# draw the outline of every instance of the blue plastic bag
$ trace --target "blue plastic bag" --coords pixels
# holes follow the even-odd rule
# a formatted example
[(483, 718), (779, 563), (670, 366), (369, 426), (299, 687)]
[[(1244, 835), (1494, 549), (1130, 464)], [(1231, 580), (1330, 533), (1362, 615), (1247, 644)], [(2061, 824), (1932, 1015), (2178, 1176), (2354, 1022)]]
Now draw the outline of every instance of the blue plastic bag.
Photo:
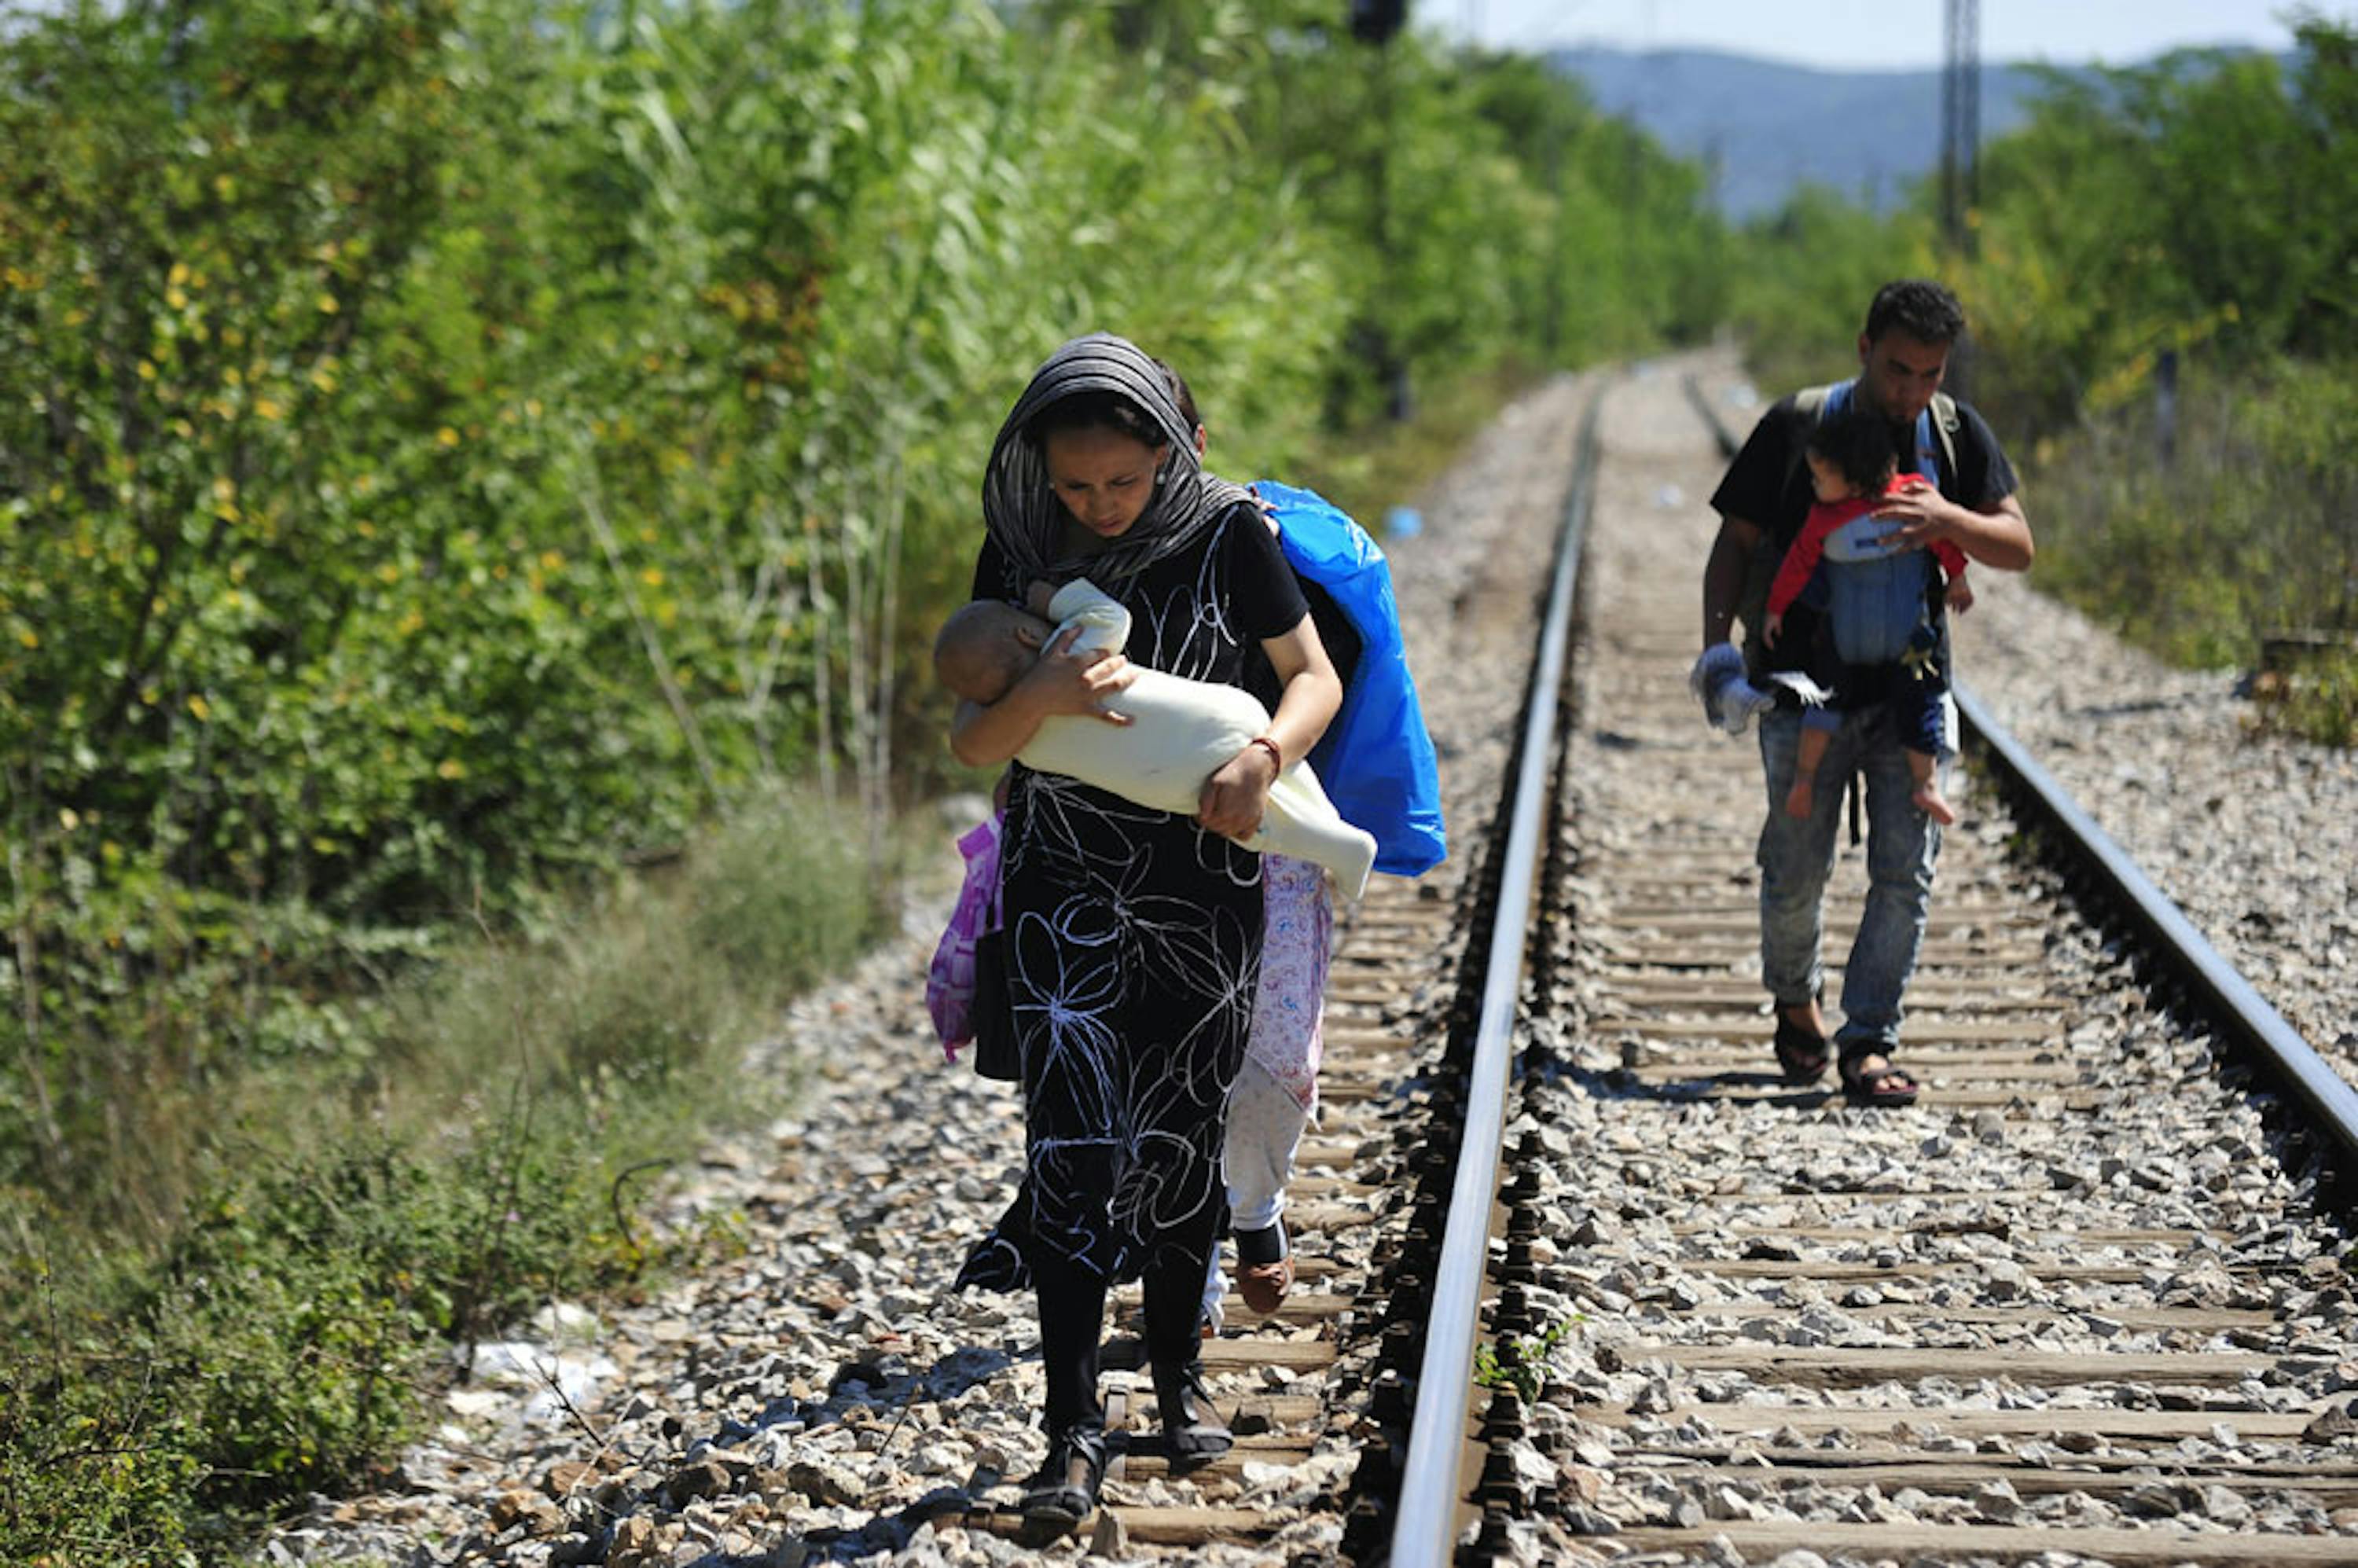
[(1379, 546), (1356, 522), (1316, 493), (1263, 479), (1251, 487), (1274, 510), (1284, 554), (1298, 575), (1325, 589), (1359, 635), (1363, 646), (1336, 715), (1308, 760), (1343, 818), (1372, 835), (1379, 844), (1375, 870), (1398, 876), (1416, 876), (1442, 860), (1447, 852), (1435, 759), (1408, 665), (1388, 567)]

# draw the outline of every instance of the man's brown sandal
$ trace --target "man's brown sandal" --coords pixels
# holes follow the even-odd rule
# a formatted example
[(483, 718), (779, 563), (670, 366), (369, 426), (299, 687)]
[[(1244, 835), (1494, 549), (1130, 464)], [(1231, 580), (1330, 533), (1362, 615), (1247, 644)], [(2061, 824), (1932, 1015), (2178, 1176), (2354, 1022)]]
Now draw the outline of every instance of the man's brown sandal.
[[(1863, 1107), (1904, 1108), (1915, 1104), (1920, 1087), (1909, 1073), (1891, 1064), (1880, 1048), (1844, 1053), (1837, 1068), (1844, 1094), (1851, 1104)], [(1884, 1065), (1871, 1068), (1863, 1065), (1874, 1058), (1883, 1058)]]
[(1831, 1058), (1831, 1046), (1827, 1037), (1803, 1024), (1795, 1022), (1779, 1011), (1777, 1016), (1772, 1046), (1783, 1078), (1788, 1084), (1803, 1085), (1813, 1083), (1823, 1076)]

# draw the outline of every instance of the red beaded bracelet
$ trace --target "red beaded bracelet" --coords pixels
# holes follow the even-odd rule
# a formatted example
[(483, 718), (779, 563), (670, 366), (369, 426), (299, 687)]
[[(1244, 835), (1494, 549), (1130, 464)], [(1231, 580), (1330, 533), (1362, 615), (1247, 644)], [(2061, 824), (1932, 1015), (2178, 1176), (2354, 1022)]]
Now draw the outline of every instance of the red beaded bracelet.
[(1273, 767), (1282, 773), (1285, 761), (1278, 745), (1267, 736), (1256, 736), (1247, 742), (1247, 748), (1257, 747), (1264, 748), (1271, 759)]

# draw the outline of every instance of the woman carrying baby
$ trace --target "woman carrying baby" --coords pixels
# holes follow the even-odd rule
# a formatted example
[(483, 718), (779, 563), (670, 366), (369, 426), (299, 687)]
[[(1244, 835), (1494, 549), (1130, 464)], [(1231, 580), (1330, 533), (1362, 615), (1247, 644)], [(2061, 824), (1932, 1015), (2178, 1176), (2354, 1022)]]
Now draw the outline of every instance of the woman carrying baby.
[(961, 702), (951, 732), (955, 754), (976, 766), (1010, 762), (1047, 715), (1096, 713), (1115, 723), (1130, 664), (1200, 681), (1242, 685), (1248, 648), (1263, 649), (1282, 683), (1269, 725), (1206, 778), (1194, 816), (1143, 807), (1066, 776), (1013, 766), (1001, 856), (1007, 972), (1026, 1109), (1026, 1159), (1016, 1200), (966, 1262), (959, 1283), (1034, 1292), (1040, 1315), (1049, 1454), (1024, 1501), (1032, 1518), (1076, 1520), (1094, 1507), (1106, 1460), (1097, 1361), (1107, 1292), (1121, 1281), (1142, 1279), (1148, 1357), (1168, 1452), (1184, 1464), (1224, 1452), (1231, 1438), (1206, 1392), (1198, 1353), (1199, 1296), (1223, 1217), (1222, 1113), (1249, 1033), (1264, 925), (1260, 858), (1237, 843), (1259, 825), (1274, 777), (1317, 741), (1340, 700), (1340, 687), (1282, 550), (1244, 489), (1202, 471), (1188, 426), (1153, 361), (1125, 340), (1099, 333), (1066, 343), (1040, 368), (998, 434), (983, 488), (986, 536), (975, 568), (974, 596), (1022, 604), (1033, 585), (1087, 577), (1130, 611), (1125, 655), (1073, 653), (1062, 638), (996, 703)]

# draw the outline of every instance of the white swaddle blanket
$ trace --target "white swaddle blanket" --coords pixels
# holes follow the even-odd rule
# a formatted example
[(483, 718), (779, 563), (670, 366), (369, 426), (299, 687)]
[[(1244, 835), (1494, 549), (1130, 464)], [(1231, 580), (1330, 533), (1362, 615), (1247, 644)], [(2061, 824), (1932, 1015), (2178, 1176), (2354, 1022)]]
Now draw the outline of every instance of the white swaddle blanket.
[[(1271, 715), (1252, 695), (1236, 687), (1195, 681), (1141, 667), (1132, 684), (1111, 703), (1133, 722), (1118, 727), (1087, 716), (1048, 717), (1017, 755), (1027, 767), (1073, 777), (1148, 807), (1194, 816), (1205, 780), (1267, 729)], [(1245, 847), (1309, 860), (1332, 871), (1344, 895), (1356, 901), (1363, 892), (1378, 849), (1372, 837), (1341, 818), (1306, 762), (1287, 762), (1272, 784), (1262, 822)], [(1076, 579), (1054, 595), (1049, 613), (1058, 625), (1048, 644), (1078, 624), (1075, 649), (1124, 649), (1131, 622), (1129, 611), (1086, 579)]]

